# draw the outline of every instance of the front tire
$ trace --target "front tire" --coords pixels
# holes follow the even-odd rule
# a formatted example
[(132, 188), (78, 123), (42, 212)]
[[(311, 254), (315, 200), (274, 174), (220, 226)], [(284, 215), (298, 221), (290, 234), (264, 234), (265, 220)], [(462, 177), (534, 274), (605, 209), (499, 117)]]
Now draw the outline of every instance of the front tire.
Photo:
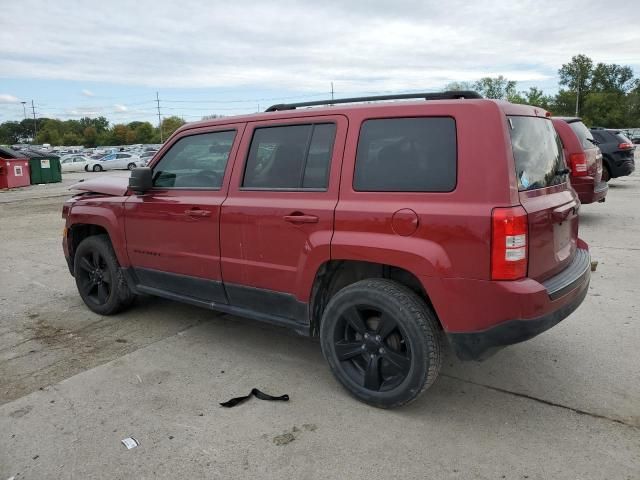
[(382, 408), (395, 408), (412, 402), (434, 382), (441, 368), (442, 356), (438, 324), (435, 315), (418, 295), (403, 285), (387, 279), (368, 279), (350, 285), (339, 291), (329, 302), (323, 316), (320, 331), (320, 339), (323, 353), (334, 375), (352, 396), (368, 404)]
[(111, 315), (123, 310), (129, 306), (135, 298), (128, 286), (110, 242), (106, 235), (96, 235), (88, 237), (81, 241), (74, 255), (74, 275), (79, 293), (85, 304), (94, 312), (101, 315)]
[(129, 163), (127, 167), (127, 169), (131, 171), (132, 169), (133, 171), (136, 167), (136, 164), (134, 163)]
[(99, 172), (103, 171), (103, 168), (99, 165), (94, 165), (92, 170), (94, 171), (92, 172)]

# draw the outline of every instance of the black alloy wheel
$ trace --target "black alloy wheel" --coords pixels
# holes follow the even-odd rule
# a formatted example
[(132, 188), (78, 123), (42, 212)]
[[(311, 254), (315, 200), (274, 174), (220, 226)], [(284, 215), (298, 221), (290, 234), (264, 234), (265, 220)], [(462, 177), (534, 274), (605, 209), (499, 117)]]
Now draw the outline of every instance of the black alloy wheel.
[(333, 340), (336, 353), (343, 369), (355, 383), (361, 384), (364, 388), (374, 391), (388, 391), (398, 386), (407, 376), (410, 370), (412, 361), (410, 347), (405, 334), (391, 314), (386, 313), (371, 305), (361, 304), (347, 309), (340, 317)]
[(103, 315), (109, 315), (114, 314), (128, 307), (135, 300), (135, 295), (131, 290), (128, 285), (107, 235), (94, 235), (83, 239), (78, 246), (74, 255), (74, 276), (79, 293), (87, 307), (96, 313)]
[(76, 259), (78, 262), (78, 285), (84, 298), (86, 298), (97, 305), (102, 305), (106, 304), (113, 290), (112, 285), (113, 280), (105, 260), (97, 250), (93, 250)]
[(384, 408), (393, 408), (412, 402), (435, 381), (441, 366), (440, 328), (435, 315), (420, 296), (402, 284), (387, 279), (374, 278), (359, 281), (343, 288), (331, 298), (324, 311), (320, 328), (320, 339), (323, 353), (334, 375), (353, 397), (374, 406)]

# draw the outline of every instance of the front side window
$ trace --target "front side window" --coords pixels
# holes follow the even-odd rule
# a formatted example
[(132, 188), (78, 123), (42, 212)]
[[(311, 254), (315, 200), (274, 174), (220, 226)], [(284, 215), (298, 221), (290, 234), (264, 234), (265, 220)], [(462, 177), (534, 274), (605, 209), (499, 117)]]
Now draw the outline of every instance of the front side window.
[(425, 117), (423, 118), (404, 118), (368, 120), (363, 123), (358, 144), (353, 186), (355, 191), (438, 192), (447, 192), (453, 190), (456, 184), (457, 156), (456, 128), (454, 119), (447, 117)]
[(220, 189), (229, 156), (235, 137), (236, 131), (228, 131), (199, 134), (183, 137), (173, 144), (153, 169), (153, 186), (160, 188), (203, 188)]
[(246, 164), (245, 173), (242, 185), (245, 188), (270, 189), (326, 189), (328, 185), (328, 175), (335, 137), (336, 127), (332, 122), (325, 124), (297, 125), (257, 128), (254, 133)]

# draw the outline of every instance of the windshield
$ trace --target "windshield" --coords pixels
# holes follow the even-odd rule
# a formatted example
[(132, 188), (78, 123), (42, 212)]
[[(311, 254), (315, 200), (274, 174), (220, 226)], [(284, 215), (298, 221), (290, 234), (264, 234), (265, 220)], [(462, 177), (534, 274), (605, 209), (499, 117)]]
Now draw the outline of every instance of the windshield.
[(537, 117), (509, 116), (509, 127), (519, 191), (542, 188), (566, 182), (565, 164), (561, 142), (554, 128), (550, 119)]

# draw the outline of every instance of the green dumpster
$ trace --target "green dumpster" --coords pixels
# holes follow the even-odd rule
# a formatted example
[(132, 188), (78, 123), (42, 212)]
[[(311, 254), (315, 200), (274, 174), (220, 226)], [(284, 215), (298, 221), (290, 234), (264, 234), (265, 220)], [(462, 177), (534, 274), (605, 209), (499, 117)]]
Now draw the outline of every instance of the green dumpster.
[(60, 161), (59, 157), (50, 155), (40, 155), (36, 156), (32, 156), (29, 160), (31, 179), (31, 184), (57, 183), (62, 181)]

